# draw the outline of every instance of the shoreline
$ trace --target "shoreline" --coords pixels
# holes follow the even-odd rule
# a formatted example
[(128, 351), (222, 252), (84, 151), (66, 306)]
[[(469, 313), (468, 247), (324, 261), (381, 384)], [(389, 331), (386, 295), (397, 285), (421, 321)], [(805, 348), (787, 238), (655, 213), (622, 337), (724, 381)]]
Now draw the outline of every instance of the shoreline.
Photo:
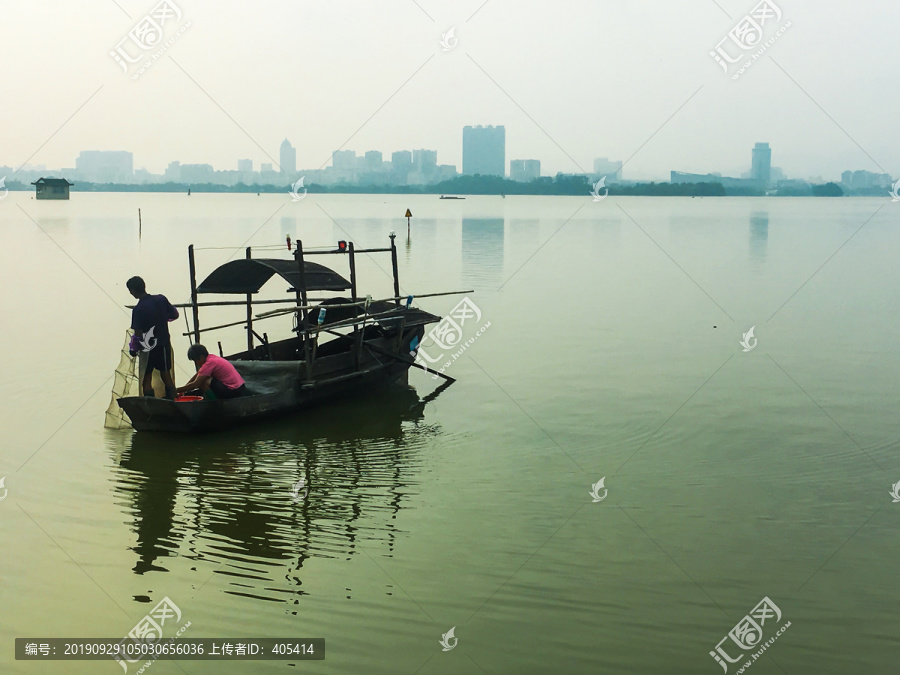
[[(836, 184), (810, 185), (808, 190), (791, 190), (783, 193), (741, 189), (731, 190), (718, 184), (702, 183), (693, 184), (643, 183), (629, 186), (608, 185), (608, 196), (681, 197), (848, 197), (864, 198), (891, 197), (890, 190), (846, 193)], [(314, 184), (306, 188), (309, 194), (368, 195), (413, 195), (442, 197), (515, 196), (536, 196), (591, 197), (591, 190), (549, 190), (545, 191), (524, 189), (513, 191), (436, 190), (429, 186), (420, 189), (416, 186), (393, 186), (389, 189), (380, 189), (369, 186), (336, 186), (332, 188)], [(192, 185), (184, 184), (161, 184), (139, 185), (123, 184), (105, 185), (77, 183), (70, 188), (70, 193), (152, 193), (175, 194), (185, 193), (200, 194), (291, 194), (290, 185), (281, 186), (267, 185), (238, 187), (213, 184)], [(33, 188), (7, 185), (9, 193), (34, 193)]]

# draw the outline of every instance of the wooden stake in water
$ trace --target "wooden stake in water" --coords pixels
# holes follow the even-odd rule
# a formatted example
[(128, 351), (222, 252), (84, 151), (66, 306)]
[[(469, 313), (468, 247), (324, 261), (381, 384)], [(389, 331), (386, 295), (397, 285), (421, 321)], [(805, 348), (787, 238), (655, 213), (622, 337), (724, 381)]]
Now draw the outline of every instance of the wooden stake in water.
[(141, 240), (142, 234), (142, 227), (141, 214), (141, 210), (139, 207), (139, 241)]

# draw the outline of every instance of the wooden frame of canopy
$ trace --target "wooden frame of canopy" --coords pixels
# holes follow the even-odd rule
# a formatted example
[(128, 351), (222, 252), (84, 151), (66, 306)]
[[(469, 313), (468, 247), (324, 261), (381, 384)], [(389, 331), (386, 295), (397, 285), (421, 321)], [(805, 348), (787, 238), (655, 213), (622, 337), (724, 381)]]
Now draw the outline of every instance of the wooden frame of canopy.
[[(254, 331), (253, 305), (290, 304), (294, 306), (255, 315), (255, 321), (296, 313), (299, 319), (296, 331), (303, 342), (303, 357), (307, 373), (312, 373), (319, 333), (324, 332), (339, 336), (333, 329), (352, 327), (353, 346), (355, 366), (358, 370), (366, 323), (390, 318), (395, 315), (399, 320), (398, 342), (407, 318), (401, 308), (397, 250), (394, 235), (393, 231), (390, 235), (391, 246), (387, 248), (355, 249), (353, 242), (348, 242), (345, 248), (304, 251), (302, 241), (297, 240), (293, 256), (297, 268), (289, 273), (296, 274), (296, 281), (292, 283), (295, 298), (253, 301), (253, 294), (277, 273), (289, 282), (284, 269), (272, 271), (259, 285), (235, 290), (204, 290), (197, 283), (194, 245), (188, 246), (191, 302), (175, 306), (192, 310), (193, 328), (182, 334), (193, 337), (194, 342), (200, 343), (200, 334), (242, 324), (247, 332), (247, 353), (255, 350), (254, 336), (264, 345), (269, 345), (267, 333), (260, 335)], [(309, 289), (306, 258), (314, 255), (348, 255), (349, 282), (327, 267), (315, 266), (332, 274), (345, 284), (342, 290), (350, 292), (350, 302), (329, 304), (328, 308), (340, 308), (363, 307), (363, 312), (351, 318), (320, 326), (311, 324), (310, 311), (319, 307), (309, 304), (308, 293), (312, 290), (329, 290), (329, 288), (316, 287)], [(388, 302), (393, 302), (395, 308), (389, 311), (369, 312), (369, 301), (359, 301), (355, 258), (357, 254), (391, 253), (394, 297), (373, 302), (382, 307)], [(245, 320), (200, 329), (199, 308), (212, 306), (246, 306)], [(199, 302), (199, 295), (205, 292), (244, 294), (247, 298), (242, 301), (223, 301)], [(474, 291), (458, 291), (454, 292), (428, 294), (420, 297), (434, 297), (470, 293)], [(275, 261), (252, 258), (252, 247), (246, 247), (244, 260), (257, 260), (261, 263)], [(417, 367), (434, 373), (422, 365), (413, 363)], [(227, 263), (216, 270), (214, 274), (231, 263)], [(207, 283), (213, 274), (202, 283)]]

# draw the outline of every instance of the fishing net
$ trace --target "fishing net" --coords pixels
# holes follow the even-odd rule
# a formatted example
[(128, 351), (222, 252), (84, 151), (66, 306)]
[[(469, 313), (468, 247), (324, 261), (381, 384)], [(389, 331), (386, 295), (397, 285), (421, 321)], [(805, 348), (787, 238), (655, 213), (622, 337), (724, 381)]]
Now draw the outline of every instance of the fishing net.
[[(132, 356), (129, 352), (129, 345), (134, 331), (128, 328), (120, 355), (120, 360), (114, 374), (114, 383), (112, 391), (111, 402), (105, 414), (105, 427), (112, 429), (125, 429), (132, 428), (131, 422), (117, 403), (118, 398), (142, 395), (141, 388), (141, 382), (146, 368), (147, 352), (139, 352), (138, 356)], [(165, 387), (158, 371), (153, 371), (152, 384), (156, 397), (162, 397), (165, 392)], [(174, 379), (174, 367), (171, 373)]]
[(130, 355), (128, 349), (133, 331), (129, 329), (126, 333), (125, 342), (121, 351), (119, 363), (115, 370), (111, 401), (105, 416), (105, 428), (122, 429), (131, 428), (131, 424), (124, 412), (117, 404), (117, 398), (140, 395), (140, 376), (139, 359)]

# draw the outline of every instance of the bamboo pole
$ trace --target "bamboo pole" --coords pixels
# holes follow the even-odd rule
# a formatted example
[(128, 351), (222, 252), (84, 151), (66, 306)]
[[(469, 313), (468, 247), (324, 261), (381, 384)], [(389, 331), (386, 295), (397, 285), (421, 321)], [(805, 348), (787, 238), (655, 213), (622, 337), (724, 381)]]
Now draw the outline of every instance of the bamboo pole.
[[(389, 310), (375, 314), (371, 314), (367, 312), (357, 317), (328, 325), (329, 329), (343, 328), (352, 326), (359, 323), (365, 323), (366, 321), (381, 318), (396, 317), (400, 318), (401, 308), (393, 308)], [(297, 332), (300, 334), (306, 333), (311, 334), (320, 332), (326, 328), (315, 326)]]
[(199, 343), (200, 339), (199, 318), (199, 310), (197, 302), (197, 293), (196, 274), (194, 252), (194, 246), (190, 244), (188, 249), (189, 255), (190, 286), (191, 290), (191, 302), (194, 324), (194, 333), (195, 343)]
[[(304, 253), (305, 256), (316, 255), (346, 254), (346, 251), (336, 250), (324, 250), (320, 251), (314, 250), (309, 250)], [(364, 254), (375, 253), (386, 253), (392, 250), (389, 248), (377, 248), (373, 249), (357, 249), (356, 253)]]
[[(198, 333), (204, 333), (225, 328), (237, 326), (246, 326), (246, 320), (237, 321), (229, 323), (201, 329)], [(257, 321), (262, 320), (268, 318), (275, 318), (271, 316), (261, 318), (257, 317)], [(188, 336), (192, 335), (192, 332), (183, 333), (183, 336)]]
[(356, 277), (355, 254), (354, 243), (352, 241), (348, 243), (349, 259), (350, 278), (351, 288), (351, 298), (354, 303), (357, 299), (357, 282)]
[[(361, 315), (355, 318), (332, 324), (327, 324), (328, 328), (339, 328), (348, 327), (367, 320), (387, 317), (388, 315), (399, 316), (400, 308), (393, 308), (385, 312), (376, 314), (367, 314)], [(234, 322), (201, 329), (200, 333), (236, 326), (242, 326), (246, 324), (245, 320)], [(299, 335), (310, 334), (316, 333), (325, 328), (319, 329), (314, 327), (305, 329), (297, 331)], [(269, 315), (267, 316), (257, 316), (257, 321), (274, 317), (278, 315)], [(190, 333), (183, 333), (184, 337), (192, 334)], [(306, 309), (312, 309), (316, 308), (314, 305)]]
[[(284, 314), (293, 312), (302, 309), (315, 309), (320, 305), (311, 305), (303, 307), (295, 307), (286, 309), (273, 310), (255, 315), (258, 318), (266, 317), (270, 315)], [(446, 292), (417, 295), (413, 294), (415, 299), (424, 298), (440, 297), (452, 295), (469, 294), (476, 292), (473, 290)], [(359, 300), (355, 302), (336, 303), (326, 306), (329, 308), (348, 307), (355, 306), (365, 306), (366, 300)], [(372, 302), (389, 302), (403, 300), (407, 299), (408, 296), (399, 296), (369, 301)]]
[[(362, 334), (358, 325), (354, 324), (353, 329), (353, 346), (352, 350), (353, 362), (354, 371), (360, 371), (362, 338)], [(348, 244), (351, 290), (351, 298), (352, 302), (357, 302), (357, 285), (355, 259), (355, 247), (352, 241)]]
[[(253, 334), (253, 324), (252, 301), (252, 294), (248, 293), (246, 297), (247, 335), (247, 347), (248, 355), (254, 349)], [(251, 247), (246, 247), (246, 259), (251, 260)]]
[[(240, 301), (222, 301), (198, 302), (196, 307), (233, 306), (245, 306), (246, 301), (242, 300)], [(416, 299), (454, 295), (475, 293), (475, 290), (458, 291), (424, 294), (412, 294)], [(274, 304), (292, 304), (296, 305), (296, 298), (288, 299), (266, 300), (255, 300), (253, 305)], [(336, 307), (357, 305), (361, 306), (364, 302), (357, 300), (356, 302), (338, 303), (328, 306), (331, 307)], [(194, 308), (194, 303), (179, 303), (172, 306), (180, 309), (185, 308)], [(387, 302), (398, 300), (405, 300), (408, 296), (393, 297), (385, 298), (377, 301)], [(308, 306), (302, 307), (293, 306), (289, 311), (294, 311), (298, 309), (313, 309), (318, 305), (312, 305)], [(133, 309), (135, 305), (124, 305), (128, 309)], [(254, 315), (258, 317), (265, 315), (264, 313)], [(273, 310), (276, 311), (285, 311), (283, 310)]]
[(367, 350), (371, 350), (382, 355), (389, 357), (413, 367), (419, 368), (424, 371), (443, 378), (449, 383), (455, 383), (456, 379), (438, 371), (433, 370), (423, 365), (416, 362), (391, 353), (376, 347), (373, 345), (366, 345)]
[[(294, 313), (300, 310), (309, 310), (319, 308), (321, 305), (311, 305), (307, 306), (299, 306), (288, 309), (277, 310), (255, 315), (256, 321), (267, 319)], [(197, 334), (215, 330), (247, 324), (246, 320), (242, 320), (199, 330)], [(420, 295), (414, 297), (434, 297), (474, 293), (470, 291), (461, 291)], [(366, 305), (366, 301), (359, 301), (355, 303), (337, 303), (326, 307), (330, 308)], [(340, 324), (340, 328), (364, 321), (363, 314), (347, 323)], [(388, 298), (371, 302), (386, 302), (401, 298)], [(383, 315), (365, 314), (367, 319)], [(398, 309), (392, 309), (384, 314), (396, 313)], [(193, 333), (189, 331), (181, 335), (188, 336)], [(339, 326), (339, 324), (330, 324), (328, 327)], [(240, 302), (235, 304), (244, 304)]]
[[(295, 258), (297, 262), (299, 270), (299, 289), (297, 289), (298, 297), (298, 306), (307, 306), (307, 295), (303, 246), (302, 241), (298, 239), (296, 245)], [(309, 311), (305, 310), (301, 310), (302, 316), (302, 323), (305, 337), (304, 342), (304, 359), (306, 363), (306, 380), (312, 380), (312, 355), (309, 342)]]
[[(242, 299), (241, 301), (224, 301), (198, 302), (196, 307), (231, 306), (243, 306), (247, 303)], [(296, 297), (289, 299), (267, 300), (256, 300), (253, 304), (273, 304), (296, 303)], [(177, 308), (192, 308), (194, 303), (181, 303), (172, 305)], [(135, 305), (125, 305), (126, 308), (133, 309)]]
[(396, 236), (393, 230), (390, 234), (391, 248), (390, 246), (392, 261), (392, 266), (394, 289), (394, 294), (397, 298), (396, 303), (399, 307), (400, 302), (399, 299), (399, 281), (398, 266), (397, 251), (395, 241)]

